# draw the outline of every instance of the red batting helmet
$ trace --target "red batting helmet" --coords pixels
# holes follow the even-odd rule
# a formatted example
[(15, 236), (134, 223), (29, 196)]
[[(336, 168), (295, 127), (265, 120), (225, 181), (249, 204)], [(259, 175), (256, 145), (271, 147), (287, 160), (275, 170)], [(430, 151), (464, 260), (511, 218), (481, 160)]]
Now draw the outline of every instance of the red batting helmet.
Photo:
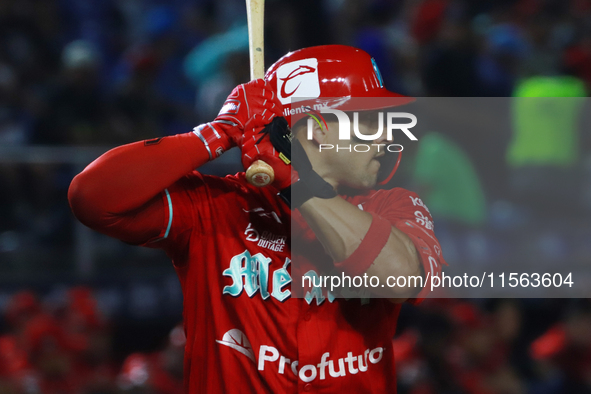
[[(383, 85), (383, 79), (374, 59), (364, 51), (353, 47), (341, 45), (326, 45), (301, 49), (288, 53), (271, 66), (264, 77), (275, 86), (278, 97), (284, 106), (284, 115), (291, 126), (304, 117), (309, 108), (317, 109), (321, 106), (346, 111), (378, 110), (401, 105), (414, 101), (413, 98), (389, 91)], [(396, 159), (389, 158), (383, 163), (378, 179), (379, 184), (384, 184), (389, 181), (396, 170), (400, 159), (400, 153)]]

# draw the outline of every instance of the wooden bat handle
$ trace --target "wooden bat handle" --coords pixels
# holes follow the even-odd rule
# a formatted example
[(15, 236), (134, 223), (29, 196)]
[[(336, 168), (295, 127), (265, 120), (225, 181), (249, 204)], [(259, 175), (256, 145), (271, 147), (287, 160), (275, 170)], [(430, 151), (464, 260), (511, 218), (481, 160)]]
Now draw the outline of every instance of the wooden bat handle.
[(264, 0), (246, 0), (247, 14), (247, 19), (249, 38), (250, 75), (251, 80), (265, 77), (264, 76)]
[(268, 164), (262, 160), (257, 160), (250, 165), (246, 171), (246, 178), (249, 183), (257, 187), (262, 187), (266, 186), (270, 184), (274, 181), (274, 171), (272, 167)]
[[(249, 33), (250, 74), (252, 80), (264, 77), (264, 0), (246, 0), (248, 29)], [(274, 181), (274, 173), (273, 168), (262, 160), (256, 160), (246, 171), (246, 178), (249, 183), (255, 186), (260, 187), (266, 186)]]
[(253, 162), (246, 171), (246, 177), (249, 183), (255, 186), (260, 187), (266, 186), (273, 182), (274, 178), (274, 172), (273, 168), (262, 160), (258, 160)]

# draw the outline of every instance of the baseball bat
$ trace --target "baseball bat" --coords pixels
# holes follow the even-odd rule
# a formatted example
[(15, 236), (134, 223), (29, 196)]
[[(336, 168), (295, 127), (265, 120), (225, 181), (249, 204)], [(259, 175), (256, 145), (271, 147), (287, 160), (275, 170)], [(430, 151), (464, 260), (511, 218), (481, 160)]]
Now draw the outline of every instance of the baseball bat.
[[(248, 29), (249, 35), (250, 74), (251, 80), (264, 77), (264, 0), (246, 0)], [(274, 181), (274, 169), (262, 160), (257, 160), (249, 166), (246, 172), (246, 178), (249, 183), (255, 186), (260, 187), (266, 186)]]

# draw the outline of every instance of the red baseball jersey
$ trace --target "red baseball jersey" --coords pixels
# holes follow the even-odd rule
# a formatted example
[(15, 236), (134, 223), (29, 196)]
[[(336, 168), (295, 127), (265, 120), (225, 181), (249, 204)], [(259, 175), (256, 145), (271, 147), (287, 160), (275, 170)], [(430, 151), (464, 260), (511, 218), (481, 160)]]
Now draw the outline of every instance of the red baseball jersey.
[[(323, 292), (313, 292), (302, 298), (292, 297), (291, 212), (272, 187), (257, 188), (247, 184), (243, 173), (222, 178), (194, 173), (180, 180), (162, 193), (167, 213), (160, 236), (144, 245), (164, 249), (172, 260), (181, 283), (184, 299), (184, 322), (187, 338), (185, 353), (185, 386), (188, 393), (292, 393), (301, 392), (334, 393), (340, 392), (377, 393), (396, 392), (396, 385), (392, 342), (400, 307), (386, 299), (333, 298)], [(379, 214), (411, 237), (421, 257), (425, 273), (436, 276), (444, 262), (433, 229), (431, 216), (421, 200), (412, 192), (399, 188), (386, 191), (377, 191), (347, 199), (361, 209)], [(307, 250), (322, 249), (318, 241), (311, 237)]]

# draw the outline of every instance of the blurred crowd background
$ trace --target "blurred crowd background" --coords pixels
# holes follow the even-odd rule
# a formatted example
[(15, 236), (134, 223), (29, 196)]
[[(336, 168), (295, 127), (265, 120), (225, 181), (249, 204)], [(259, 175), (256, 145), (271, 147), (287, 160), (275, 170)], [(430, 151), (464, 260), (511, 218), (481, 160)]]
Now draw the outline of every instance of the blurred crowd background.
[[(163, 252), (130, 247), (94, 233), (74, 221), (65, 194), (73, 176), (104, 151), (118, 144), (190, 131), (196, 125), (212, 119), (233, 87), (249, 79), (245, 4), (242, 0), (1, 0), (0, 5), (0, 393), (178, 393), (182, 370), (181, 292), (173, 270)], [(493, 128), (486, 120), (469, 128), (455, 128), (452, 122), (433, 121), (416, 146), (410, 146), (390, 187), (402, 186), (418, 192), (432, 211), (446, 260), (452, 266), (476, 264), (489, 267), (501, 262), (525, 262), (545, 273), (566, 262), (586, 268), (591, 260), (591, 158), (587, 95), (591, 88), (591, 0), (267, 0), (265, 27), (267, 66), (289, 51), (307, 46), (337, 43), (358, 46), (374, 56), (389, 89), (417, 97), (498, 97), (500, 115), (506, 117), (506, 128)], [(542, 394), (591, 392), (591, 305), (587, 299), (495, 299), (461, 300), (427, 300), (421, 308), (404, 306), (395, 342), (400, 393)], [(236, 148), (202, 170), (219, 176), (241, 170)], [(562, 97), (560, 101), (511, 101), (510, 97)]]

